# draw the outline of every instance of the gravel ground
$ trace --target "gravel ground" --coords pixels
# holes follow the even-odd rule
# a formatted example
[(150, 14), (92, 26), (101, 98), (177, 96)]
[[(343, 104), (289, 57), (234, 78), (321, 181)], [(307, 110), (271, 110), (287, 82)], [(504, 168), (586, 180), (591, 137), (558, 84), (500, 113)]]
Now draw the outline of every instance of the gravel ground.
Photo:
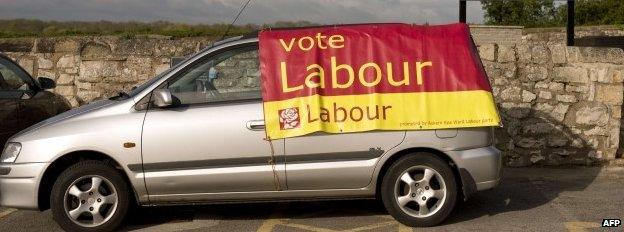
[[(529, 168), (505, 169), (501, 185), (494, 189), (482, 192), (467, 201), (458, 205), (448, 220), (441, 225), (433, 228), (409, 228), (401, 225), (387, 215), (380, 202), (373, 200), (244, 204), (162, 207), (146, 208), (133, 215), (122, 230), (127, 231), (254, 231), (262, 232), (277, 231), (456, 231), (605, 231), (600, 225), (604, 218), (624, 218), (624, 168), (570, 167), (568, 168)], [(61, 231), (52, 219), (50, 211), (40, 212), (0, 208), (0, 231)], [(623, 231), (622, 227), (615, 229), (610, 229), (606, 231)]]

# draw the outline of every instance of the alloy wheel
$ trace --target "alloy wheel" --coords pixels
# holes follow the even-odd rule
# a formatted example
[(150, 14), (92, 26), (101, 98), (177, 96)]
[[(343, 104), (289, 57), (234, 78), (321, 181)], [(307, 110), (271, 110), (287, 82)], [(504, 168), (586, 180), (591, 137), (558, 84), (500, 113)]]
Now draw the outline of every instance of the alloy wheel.
[(101, 176), (96, 175), (82, 176), (70, 184), (64, 195), (64, 201), (65, 211), (71, 220), (78, 225), (85, 227), (95, 227), (103, 224), (112, 218), (116, 210), (118, 203), (117, 191), (112, 183), (107, 179)]
[(398, 205), (402, 211), (411, 216), (419, 218), (425, 218), (435, 214), (441, 209), (445, 202), (447, 194), (447, 189), (443, 178), (435, 169), (425, 166), (414, 166), (403, 172), (396, 181), (395, 186), (395, 198)]

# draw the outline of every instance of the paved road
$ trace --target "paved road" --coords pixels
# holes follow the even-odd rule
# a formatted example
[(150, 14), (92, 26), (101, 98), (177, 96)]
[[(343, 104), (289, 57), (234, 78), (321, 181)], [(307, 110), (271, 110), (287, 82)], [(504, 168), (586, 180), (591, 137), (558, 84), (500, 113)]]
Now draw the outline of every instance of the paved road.
[[(504, 174), (504, 181), (498, 188), (480, 193), (466, 202), (461, 203), (450, 217), (444, 224), (434, 228), (414, 229), (418, 231), (584, 231), (605, 231), (599, 227), (603, 218), (624, 218), (624, 168), (558, 168), (554, 169), (538, 168), (522, 169), (505, 169)], [(130, 219), (123, 231), (256, 231), (260, 232), (281, 231), (412, 231), (413, 229), (402, 226), (388, 216), (380, 203), (373, 200), (277, 203), (221, 205), (182, 207), (162, 207), (145, 209)], [(61, 231), (53, 221), (49, 211), (43, 212), (23, 211), (0, 208), (0, 231)], [(623, 231), (621, 227), (616, 230), (606, 231)]]

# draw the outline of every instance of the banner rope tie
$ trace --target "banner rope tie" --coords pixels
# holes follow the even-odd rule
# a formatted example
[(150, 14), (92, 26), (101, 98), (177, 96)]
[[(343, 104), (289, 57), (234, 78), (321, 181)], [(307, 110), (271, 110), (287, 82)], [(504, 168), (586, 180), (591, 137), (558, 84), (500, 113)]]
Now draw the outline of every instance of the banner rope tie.
[(268, 135), (267, 137), (263, 139), (268, 142), (270, 146), (270, 159), (268, 160), (268, 164), (271, 165), (272, 170), (274, 179), (273, 184), (274, 182), (274, 187), (276, 191), (281, 191), (281, 185), (280, 181), (279, 176), (276, 170), (276, 163), (274, 146), (273, 145), (272, 140)]

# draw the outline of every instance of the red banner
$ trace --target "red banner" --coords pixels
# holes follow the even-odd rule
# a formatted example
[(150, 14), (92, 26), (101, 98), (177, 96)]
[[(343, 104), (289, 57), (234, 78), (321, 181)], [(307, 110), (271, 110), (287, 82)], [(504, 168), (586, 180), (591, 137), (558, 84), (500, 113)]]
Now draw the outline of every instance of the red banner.
[[(470, 126), (497, 125), (499, 121), (491, 96), (491, 88), (471, 39), (468, 26), (464, 24), (457, 24), (437, 26), (419, 26), (403, 24), (371, 24), (286, 30), (268, 30), (260, 33), (260, 55), (263, 97), (265, 104), (265, 118), (269, 135), (275, 137), (297, 136), (315, 131), (325, 131), (335, 133), (379, 129), (425, 129)], [(363, 107), (376, 107), (381, 117), (370, 117), (372, 122), (361, 120), (340, 120), (331, 120), (331, 108), (345, 109), (345, 115), (350, 110), (336, 104), (341, 103), (362, 109), (362, 119), (366, 113)], [(481, 109), (465, 106), (466, 102), (451, 95), (437, 98), (449, 100), (448, 105), (431, 105), (447, 103), (430, 100), (434, 95), (422, 95), (428, 93), (444, 93), (448, 92), (465, 92), (477, 99), (483, 99), (474, 107), (486, 107)], [(438, 114), (434, 107), (446, 107), (458, 104), (461, 118), (441, 116), (444, 112), (452, 114), (448, 109)], [(296, 127), (284, 129), (284, 112), (296, 112), (298, 121)], [(383, 108), (380, 98), (401, 100)], [(364, 101), (347, 104), (343, 96), (359, 96), (350, 100)], [(452, 122), (446, 120), (476, 120), (480, 123)], [(417, 114), (413, 118), (399, 114)], [(423, 127), (422, 123), (439, 125)], [(323, 121), (324, 109), (328, 113)], [(312, 118), (313, 111), (320, 114)], [(343, 119), (335, 115), (333, 119)]]

